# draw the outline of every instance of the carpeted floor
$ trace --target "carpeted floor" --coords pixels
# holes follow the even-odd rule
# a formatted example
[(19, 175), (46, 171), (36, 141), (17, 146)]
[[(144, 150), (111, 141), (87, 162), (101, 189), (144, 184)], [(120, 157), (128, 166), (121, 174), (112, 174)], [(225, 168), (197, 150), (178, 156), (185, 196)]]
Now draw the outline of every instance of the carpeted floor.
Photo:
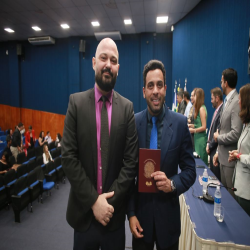
[[(0, 210), (0, 250), (69, 250), (73, 249), (73, 229), (66, 223), (66, 210), (70, 185), (66, 179), (66, 184), (60, 184), (59, 189), (52, 189), (52, 197), (43, 195), (44, 199), (43, 204), (39, 203), (36, 200), (33, 204), (33, 213), (28, 212), (25, 208), (21, 213), (21, 223), (14, 223), (14, 214), (12, 208), (9, 210), (4, 209)], [(129, 231), (128, 221), (126, 221), (126, 249), (132, 249), (132, 238), (130, 230)]]

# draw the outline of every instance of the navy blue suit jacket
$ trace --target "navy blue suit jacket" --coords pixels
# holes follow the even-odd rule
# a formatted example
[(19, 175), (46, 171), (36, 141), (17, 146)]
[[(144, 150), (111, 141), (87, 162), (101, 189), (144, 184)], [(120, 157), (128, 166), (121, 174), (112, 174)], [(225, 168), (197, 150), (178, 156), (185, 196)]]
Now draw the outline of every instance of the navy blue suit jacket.
[[(159, 245), (163, 248), (166, 248), (177, 242), (180, 234), (180, 216), (179, 195), (185, 192), (192, 186), (195, 181), (196, 176), (195, 161), (193, 155), (192, 145), (190, 133), (187, 124), (187, 120), (185, 116), (171, 111), (166, 106), (161, 141), (161, 171), (165, 172), (166, 176), (174, 181), (176, 187), (176, 191), (171, 193), (165, 193), (161, 191), (158, 193), (153, 194), (149, 193), (138, 193), (138, 186), (135, 185), (134, 191), (130, 199), (128, 209), (128, 217), (136, 215), (143, 229), (144, 240), (147, 242), (152, 242), (153, 238), (153, 229), (154, 224)], [(136, 114), (135, 117), (139, 143), (139, 148), (146, 148), (147, 111), (145, 110)], [(182, 171), (178, 174), (178, 165)]]

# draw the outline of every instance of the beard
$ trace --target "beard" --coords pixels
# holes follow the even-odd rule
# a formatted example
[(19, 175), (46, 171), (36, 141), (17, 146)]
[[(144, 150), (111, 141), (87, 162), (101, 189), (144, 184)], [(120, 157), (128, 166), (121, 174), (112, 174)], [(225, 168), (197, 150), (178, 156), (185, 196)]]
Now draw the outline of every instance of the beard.
[[(96, 73), (95, 77), (95, 81), (99, 87), (102, 91), (109, 92), (113, 89), (114, 89), (116, 81), (117, 75), (115, 75), (111, 72), (109, 68), (108, 68), (101, 70), (101, 72), (97, 73)], [(107, 76), (103, 75), (106, 71), (107, 72), (110, 74), (110, 77), (105, 77)]]

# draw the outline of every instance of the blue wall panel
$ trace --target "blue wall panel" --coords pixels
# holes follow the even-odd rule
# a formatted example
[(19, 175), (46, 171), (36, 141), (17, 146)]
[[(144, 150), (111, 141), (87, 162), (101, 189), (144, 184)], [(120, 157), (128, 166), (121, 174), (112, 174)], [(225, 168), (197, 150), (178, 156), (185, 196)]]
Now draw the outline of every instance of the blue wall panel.
[(184, 79), (187, 78), (187, 88), (190, 93), (194, 87), (200, 87), (204, 89), (205, 93), (205, 103), (208, 110), (208, 126), (209, 128), (214, 110), (212, 107), (210, 100), (211, 95), (210, 90), (215, 87), (220, 87), (221, 74), (224, 69), (231, 67), (237, 70), (238, 74), (238, 80), (237, 91), (243, 85), (249, 82), (250, 78), (247, 72), (248, 57), (247, 54), (250, 23), (250, 17), (249, 13), (250, 5), (250, 1), (246, 0), (237, 1), (237, 0), (205, 0), (200, 2), (196, 8), (175, 26), (173, 34), (173, 58), (172, 65), (173, 69), (172, 80), (172, 87), (175, 80), (181, 80), (181, 87), (184, 87)]

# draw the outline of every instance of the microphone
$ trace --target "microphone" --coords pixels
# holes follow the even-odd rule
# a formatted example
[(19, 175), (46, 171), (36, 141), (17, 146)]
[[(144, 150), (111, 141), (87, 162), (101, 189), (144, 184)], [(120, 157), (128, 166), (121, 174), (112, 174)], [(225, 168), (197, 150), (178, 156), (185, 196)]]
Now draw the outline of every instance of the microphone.
[(204, 202), (210, 203), (214, 203), (214, 199), (213, 196), (211, 196), (208, 192), (208, 188), (210, 185), (214, 185), (222, 187), (229, 189), (230, 189), (235, 192), (236, 190), (237, 192), (237, 189), (233, 187), (222, 186), (214, 183), (209, 183), (207, 186), (206, 192), (207, 193), (203, 194), (202, 200), (203, 198)]

